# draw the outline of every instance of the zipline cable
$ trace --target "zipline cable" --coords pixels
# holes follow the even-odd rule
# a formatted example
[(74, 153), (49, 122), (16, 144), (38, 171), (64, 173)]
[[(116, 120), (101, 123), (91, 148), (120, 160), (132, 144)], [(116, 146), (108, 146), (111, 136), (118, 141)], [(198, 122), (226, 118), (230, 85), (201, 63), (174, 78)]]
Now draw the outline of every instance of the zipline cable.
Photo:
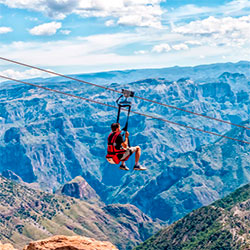
[(122, 92), (103, 86), (92, 83), (82, 80), (78, 79), (68, 76), (58, 73), (48, 70), (43, 69), (41, 68), (26, 64), (12, 60), (6, 58), (0, 57), (1, 60), (4, 60), (13, 63), (23, 66), (31, 68), (51, 74), (65, 78), (76, 81), (90, 85), (114, 92), (119, 93), (121, 94)]
[[(72, 77), (68, 76), (58, 73), (48, 70), (47, 70), (37, 67), (23, 63), (13, 60), (2, 57), (0, 57), (1, 60), (8, 61), (8, 62), (20, 65), (31, 68), (41, 71), (58, 76), (66, 78), (72, 80), (87, 84), (93, 86), (101, 88), (107, 90), (122, 94), (122, 92), (111, 88), (106, 87), (96, 84), (82, 80)], [(198, 113), (187, 110), (170, 105), (162, 103), (156, 101), (141, 97), (137, 96), (134, 96), (134, 98), (140, 99), (145, 101), (157, 104), (163, 106), (181, 111), (192, 114), (198, 116), (213, 120), (242, 128), (249, 130), (250, 130), (250, 128), (237, 124), (226, 121), (216, 118), (208, 116)]]
[[(117, 109), (118, 109), (118, 107), (93, 100), (79, 96), (68, 93), (61, 91), (53, 89), (35, 84), (11, 78), (6, 76), (0, 75), (0, 77), (5, 79), (17, 82), (35, 87), (53, 92), (76, 98), (94, 103)], [(178, 123), (161, 118), (150, 115), (145, 114), (134, 111), (131, 111), (131, 114), (132, 113), (143, 116), (149, 118), (155, 119), (172, 124), (179, 126), (180, 126), (209, 134), (224, 138), (247, 144), (249, 144), (250, 146), (250, 142), (245, 141), (219, 134), (201, 129)]]

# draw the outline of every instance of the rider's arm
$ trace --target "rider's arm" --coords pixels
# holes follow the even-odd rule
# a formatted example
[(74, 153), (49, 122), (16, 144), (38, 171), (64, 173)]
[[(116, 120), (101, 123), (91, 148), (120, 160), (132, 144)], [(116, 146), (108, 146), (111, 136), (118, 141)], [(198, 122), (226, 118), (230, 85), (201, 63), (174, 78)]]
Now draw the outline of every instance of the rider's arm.
[(128, 139), (129, 133), (130, 132), (126, 131), (125, 136), (125, 140), (122, 144), (123, 148), (125, 148), (125, 150), (128, 146)]

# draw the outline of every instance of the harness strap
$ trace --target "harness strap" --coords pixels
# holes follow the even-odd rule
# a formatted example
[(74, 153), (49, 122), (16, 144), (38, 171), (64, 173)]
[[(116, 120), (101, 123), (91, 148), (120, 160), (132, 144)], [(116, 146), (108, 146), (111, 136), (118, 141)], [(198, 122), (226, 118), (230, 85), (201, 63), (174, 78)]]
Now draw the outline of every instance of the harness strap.
[(116, 140), (118, 136), (121, 132), (120, 131), (116, 133), (115, 134), (112, 139), (111, 142), (112, 144), (115, 143)]
[[(124, 149), (119, 149), (121, 150), (116, 149), (114, 144), (118, 136), (121, 132), (119, 132), (121, 131), (117, 132), (114, 134), (114, 136), (112, 132), (110, 134), (108, 138), (108, 153), (115, 154), (121, 153), (125, 153), (127, 151)], [(113, 135), (113, 137), (112, 138), (110, 142), (110, 135), (111, 137)]]

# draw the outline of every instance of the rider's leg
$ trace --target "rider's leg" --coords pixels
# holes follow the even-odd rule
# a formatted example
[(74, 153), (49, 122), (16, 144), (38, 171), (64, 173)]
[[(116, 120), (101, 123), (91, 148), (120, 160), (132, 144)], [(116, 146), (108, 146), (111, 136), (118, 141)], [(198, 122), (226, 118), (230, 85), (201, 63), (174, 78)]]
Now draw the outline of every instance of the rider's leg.
[(135, 165), (138, 165), (141, 154), (141, 148), (138, 146), (136, 146), (135, 159)]

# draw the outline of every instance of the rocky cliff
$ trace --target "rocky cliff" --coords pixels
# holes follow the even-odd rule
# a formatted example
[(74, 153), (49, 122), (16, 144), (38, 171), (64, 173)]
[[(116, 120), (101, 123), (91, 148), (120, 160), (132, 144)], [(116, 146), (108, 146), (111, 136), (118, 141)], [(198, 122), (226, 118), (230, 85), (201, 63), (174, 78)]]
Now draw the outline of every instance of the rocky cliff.
[(71, 196), (69, 197), (74, 197), (79, 199), (91, 201), (89, 200), (100, 200), (100, 198), (95, 191), (87, 182), (83, 177), (79, 176), (69, 182), (63, 185), (63, 186), (59, 192), (64, 195)]

